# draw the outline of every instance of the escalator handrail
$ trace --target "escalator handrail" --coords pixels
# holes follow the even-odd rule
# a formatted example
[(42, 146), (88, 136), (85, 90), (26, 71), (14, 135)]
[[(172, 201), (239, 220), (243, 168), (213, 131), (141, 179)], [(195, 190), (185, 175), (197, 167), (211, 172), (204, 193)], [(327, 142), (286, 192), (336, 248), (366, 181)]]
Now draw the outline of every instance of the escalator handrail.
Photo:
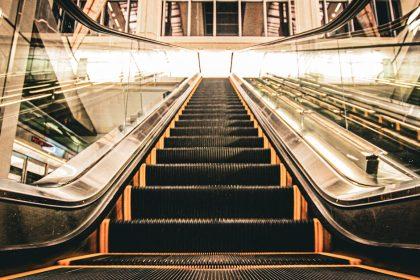
[[(124, 168), (117, 165), (123, 165), (130, 161), (144, 148), (143, 142), (148, 142), (139, 140), (140, 135), (145, 139), (149, 137), (147, 131), (151, 130), (152, 137), (156, 138), (159, 134), (152, 134), (156, 131), (160, 131), (163, 123), (167, 122), (167, 118), (175, 114), (179, 109), (192, 87), (194, 87), (201, 76), (196, 74), (183, 82), (171, 95), (156, 106), (140, 123), (136, 124), (130, 132), (123, 136), (123, 138), (113, 145), (111, 150), (107, 150), (103, 155), (98, 155), (98, 151), (84, 151), (98, 157), (93, 160), (93, 164), (88, 166), (85, 170), (70, 180), (65, 176), (62, 177), (67, 181), (62, 185), (58, 177), (55, 183), (45, 184), (39, 186), (35, 186), (16, 182), (8, 179), (0, 179), (0, 201), (10, 201), (27, 204), (61, 208), (73, 208), (84, 207), (92, 203), (100, 197), (109, 188), (108, 183), (117, 177), (123, 172)], [(119, 154), (129, 148), (133, 149), (134, 145), (137, 148), (125, 163)], [(68, 167), (61, 166), (60, 168), (65, 168), (61, 173), (65, 174), (67, 169), (75, 169), (70, 163)], [(109, 171), (110, 166), (108, 162), (112, 162), (117, 171)], [(152, 121), (159, 121), (152, 129), (148, 123)], [(184, 90), (187, 85), (190, 89)], [(157, 139), (149, 139), (153, 142)], [(98, 146), (105, 145), (103, 143)], [(103, 182), (109, 180), (109, 182)]]
[[(351, 225), (358, 223), (366, 223), (365, 218), (378, 218), (369, 227), (374, 235), (373, 227), (380, 228), (392, 220), (394, 233), (400, 230), (398, 226), (410, 228), (410, 232), (417, 232), (409, 227), (415, 227), (417, 223), (405, 222), (404, 218), (385, 220), (383, 214), (398, 216), (398, 212), (387, 212), (380, 207), (392, 207), (399, 204), (404, 203), (406, 213), (414, 213), (420, 197), (420, 180), (409, 182), (407, 186), (393, 192), (381, 187), (365, 189), (372, 190), (372, 196), (363, 198), (347, 199), (343, 196), (339, 197), (325, 191), (333, 188), (340, 191), (351, 190), (361, 187), (340, 176), (310, 148), (308, 144), (299, 137), (297, 133), (282, 120), (262, 99), (252, 91), (245, 90), (246, 84), (243, 79), (233, 74), (231, 80), (253, 113), (256, 119), (284, 163), (290, 171), (308, 201), (314, 204), (326, 225), (330, 225), (330, 229), (344, 237), (361, 244), (378, 247), (413, 249), (420, 249), (420, 244), (409, 239), (401, 241), (385, 242), (380, 240), (381, 236), (366, 237), (366, 232), (358, 233)], [(360, 219), (356, 219), (350, 215), (346, 216), (349, 211), (353, 212), (358, 211), (367, 215)], [(343, 213), (347, 220), (348, 224), (339, 221), (344, 218), (336, 213)]]
[(68, 14), (76, 20), (81, 24), (93, 31), (104, 34), (109, 35), (121, 37), (127, 39), (134, 40), (146, 43), (149, 43), (166, 47), (176, 48), (180, 49), (184, 49), (182, 47), (168, 43), (152, 39), (142, 36), (132, 34), (118, 31), (107, 27), (96, 22), (92, 19), (72, 1), (64, 0), (58, 0), (60, 7)]
[[(420, 177), (415, 179), (386, 187), (378, 184), (363, 184), (352, 180), (346, 177), (322, 160), (320, 156), (313, 151), (305, 140), (303, 139), (291, 128), (274, 112), (265, 104), (261, 100), (261, 104), (257, 105), (248, 104), (252, 110), (258, 108), (262, 111), (270, 111), (270, 114), (276, 115), (276, 127), (271, 129), (278, 134), (278, 130), (282, 132), (280, 136), (282, 145), (290, 147), (284, 150), (289, 150), (289, 157), (296, 159), (300, 166), (299, 173), (306, 171), (310, 175), (314, 188), (319, 190), (323, 197), (331, 203), (339, 207), (358, 207), (386, 201), (404, 199), (408, 197), (415, 197), (420, 196)], [(250, 90), (251, 86), (244, 79), (234, 74), (230, 77), (234, 82), (239, 84), (244, 88), (247, 88), (256, 99), (260, 99), (253, 90)], [(261, 119), (260, 125), (268, 131), (268, 128)], [(350, 190), (351, 196), (346, 195), (346, 190)], [(240, 93), (247, 92), (242, 89), (238, 89)], [(298, 148), (292, 145), (297, 143), (300, 143)], [(312, 160), (306, 162), (304, 158), (309, 158)], [(355, 189), (363, 190), (363, 192), (356, 192)], [(332, 182), (334, 182), (334, 188), (330, 187)], [(302, 146), (306, 149), (303, 153)], [(275, 137), (272, 134), (273, 142)], [(327, 180), (323, 179), (330, 178)]]

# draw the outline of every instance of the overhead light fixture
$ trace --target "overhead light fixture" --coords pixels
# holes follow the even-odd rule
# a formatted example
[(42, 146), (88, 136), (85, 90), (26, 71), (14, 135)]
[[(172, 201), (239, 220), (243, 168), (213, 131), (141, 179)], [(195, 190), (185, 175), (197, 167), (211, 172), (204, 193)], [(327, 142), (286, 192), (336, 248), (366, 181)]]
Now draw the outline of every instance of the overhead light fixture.
[(341, 3), (338, 3), (336, 7), (334, 12), (337, 13), (341, 8)]

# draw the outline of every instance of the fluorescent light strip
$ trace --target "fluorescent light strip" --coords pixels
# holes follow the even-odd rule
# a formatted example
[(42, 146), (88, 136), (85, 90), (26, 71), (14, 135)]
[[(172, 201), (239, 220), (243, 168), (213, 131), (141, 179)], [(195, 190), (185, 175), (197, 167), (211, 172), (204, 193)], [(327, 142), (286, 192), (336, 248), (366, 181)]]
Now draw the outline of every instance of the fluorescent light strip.
[(0, 107), (4, 107), (15, 104), (20, 103), (27, 101), (35, 100), (45, 98), (53, 95), (51, 94), (44, 94), (42, 95), (36, 96), (19, 100), (12, 101), (0, 104)]
[[(78, 87), (68, 89), (64, 90), (62, 90), (54, 92), (54, 94), (60, 94), (72, 91), (81, 89), (92, 86), (92, 84), (87, 84), (89, 85), (86, 85)], [(96, 84), (95, 82), (94, 84)]]
[[(10, 93), (14, 92), (21, 91), (28, 89), (31, 89), (43, 87), (47, 86), (49, 84), (42, 84), (40, 85), (31, 86), (27, 87), (23, 87), (23, 88), (21, 87), (13, 89), (7, 90), (6, 93)], [(8, 97), (6, 96), (7, 97), (2, 97), (4, 98)]]

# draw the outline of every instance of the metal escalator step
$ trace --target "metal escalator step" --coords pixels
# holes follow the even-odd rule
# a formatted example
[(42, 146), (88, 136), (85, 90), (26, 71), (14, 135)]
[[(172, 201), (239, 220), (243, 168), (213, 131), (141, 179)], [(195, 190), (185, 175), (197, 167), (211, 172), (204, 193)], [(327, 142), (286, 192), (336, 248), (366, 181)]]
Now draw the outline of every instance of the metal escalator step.
[(250, 116), (245, 114), (183, 114), (179, 116), (180, 121), (181, 120), (186, 120), (211, 119), (216, 119), (235, 120), (250, 120)]
[(357, 280), (361, 279), (366, 280), (388, 280), (403, 279), (393, 276), (361, 267), (355, 266), (346, 266), (338, 265), (336, 266), (310, 266), (296, 267), (292, 266), (268, 267), (258, 267), (209, 269), (208, 267), (199, 268), (183, 267), (166, 268), (142, 267), (70, 267), (56, 267), (51, 270), (36, 273), (19, 279), (66, 279), (70, 280), (89, 279), (93, 280), (98, 279), (119, 279), (123, 280), (130, 279), (146, 280), (169, 279), (195, 279), (200, 280), (215, 279), (226, 280), (230, 279), (253, 280), (259, 279), (272, 280), (316, 279)]
[(262, 185), (271, 186), (280, 184), (280, 166), (272, 164), (158, 164), (154, 165), (146, 165), (146, 169), (145, 173), (146, 179), (146, 185), (155, 186), (198, 185)]
[(231, 99), (225, 100), (227, 99), (190, 99), (190, 100), (187, 105), (187, 106), (194, 105), (202, 105), (200, 106), (209, 105), (213, 105), (222, 104), (228, 106), (233, 106), (231, 105), (238, 106), (243, 105), (243, 104), (239, 99), (237, 100)]
[(206, 92), (197, 92), (192, 96), (195, 97), (225, 97), (223, 96), (230, 97), (238, 97), (238, 95), (232, 91), (224, 92), (219, 92), (210, 91)]
[(225, 91), (221, 92), (209, 91), (202, 92), (198, 91), (193, 96), (195, 97), (208, 96), (212, 97), (213, 96), (219, 97), (217, 96), (232, 96), (237, 97), (237, 95), (232, 91)]
[(217, 126), (226, 127), (252, 127), (254, 126), (254, 122), (249, 120), (226, 120), (220, 119), (222, 120), (201, 120), (183, 121), (185, 120), (180, 121), (176, 121), (175, 126), (176, 127), (213, 127)]
[(187, 104), (187, 108), (188, 106), (197, 107), (204, 107), (208, 105), (217, 106), (224, 106), (226, 107), (235, 106), (239, 107), (244, 105), (240, 102), (234, 102), (230, 101), (218, 102), (210, 101), (212, 102), (202, 101), (192, 101)]
[(162, 254), (139, 253), (137, 254), (104, 254), (87, 258), (71, 261), (69, 265), (89, 265), (93, 266), (100, 265), (119, 265), (132, 266), (136, 265), (159, 266), (212, 266), (212, 268), (223, 268), (227, 266), (252, 266), (259, 265), (263, 266), (280, 265), (347, 265), (351, 263), (346, 259), (335, 257), (314, 253), (227, 253), (210, 253)]
[(242, 105), (235, 105), (217, 104), (208, 104), (204, 106), (202, 105), (187, 105), (186, 108), (191, 109), (207, 109), (211, 110), (222, 109), (242, 109), (245, 107)]
[(224, 96), (226, 97), (220, 96), (209, 96), (207, 97), (193, 97), (189, 100), (192, 101), (217, 101), (215, 100), (224, 101), (240, 101), (240, 99), (236, 96)]
[(142, 219), (129, 221), (111, 221), (109, 225), (109, 252), (247, 252), (252, 251), (256, 252), (295, 251), (314, 251), (314, 226), (312, 221), (299, 221), (280, 219)]
[(162, 164), (167, 163), (270, 163), (271, 155), (270, 149), (256, 148), (226, 148), (223, 147), (219, 148), (192, 148), (158, 149), (156, 152), (156, 163)]
[(133, 188), (131, 194), (131, 218), (136, 219), (191, 218), (251, 218), (274, 219), (293, 219), (293, 188), (281, 188), (278, 186), (177, 186), (162, 186), (159, 187)]
[(264, 144), (262, 137), (208, 137), (169, 137), (164, 139), (164, 148), (197, 147), (243, 147), (262, 148)]
[(210, 136), (212, 135), (216, 137), (219, 136), (258, 136), (258, 129), (250, 127), (251, 128), (219, 127), (200, 127), (196, 128), (170, 128), (170, 136)]
[(244, 108), (240, 109), (220, 109), (222, 108), (216, 109), (191, 109), (187, 107), (186, 108), (183, 112), (183, 114), (247, 114), (247, 112)]
[(209, 96), (193, 96), (190, 100), (190, 101), (195, 100), (201, 100), (205, 101), (212, 100), (222, 100), (226, 101), (230, 100), (235, 101), (240, 101), (239, 97), (231, 95), (227, 96), (213, 96), (207, 95)]
[(193, 96), (189, 101), (201, 101), (218, 100), (229, 101), (233, 101), (237, 102), (242, 100), (238, 97), (236, 96)]
[(240, 100), (241, 99), (228, 98), (230, 99), (214, 98), (207, 98), (193, 99), (194, 98), (190, 99), (187, 105), (190, 105), (191, 103), (195, 104), (194, 103), (206, 102), (205, 103), (214, 105), (218, 104), (235, 103), (238, 105), (242, 104)]

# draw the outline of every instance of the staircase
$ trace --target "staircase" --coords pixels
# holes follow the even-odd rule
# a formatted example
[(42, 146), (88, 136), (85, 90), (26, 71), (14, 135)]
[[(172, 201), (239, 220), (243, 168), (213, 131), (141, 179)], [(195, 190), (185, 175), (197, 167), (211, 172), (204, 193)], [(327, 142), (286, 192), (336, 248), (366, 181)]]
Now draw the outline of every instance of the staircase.
[(273, 279), (394, 279), (397, 274), (360, 265), (360, 260), (322, 252), (324, 231), (318, 220), (310, 218), (305, 212), (306, 204), (298, 189), (292, 186), (284, 186), (285, 170), (245, 104), (235, 92), (227, 79), (205, 79), (174, 120), (134, 179), (132, 187), (127, 187), (124, 192), (124, 205), (118, 218), (104, 221), (100, 227), (101, 253), (63, 260), (60, 266), (36, 272), (30, 276), (72, 279), (91, 277), (95, 279)]

